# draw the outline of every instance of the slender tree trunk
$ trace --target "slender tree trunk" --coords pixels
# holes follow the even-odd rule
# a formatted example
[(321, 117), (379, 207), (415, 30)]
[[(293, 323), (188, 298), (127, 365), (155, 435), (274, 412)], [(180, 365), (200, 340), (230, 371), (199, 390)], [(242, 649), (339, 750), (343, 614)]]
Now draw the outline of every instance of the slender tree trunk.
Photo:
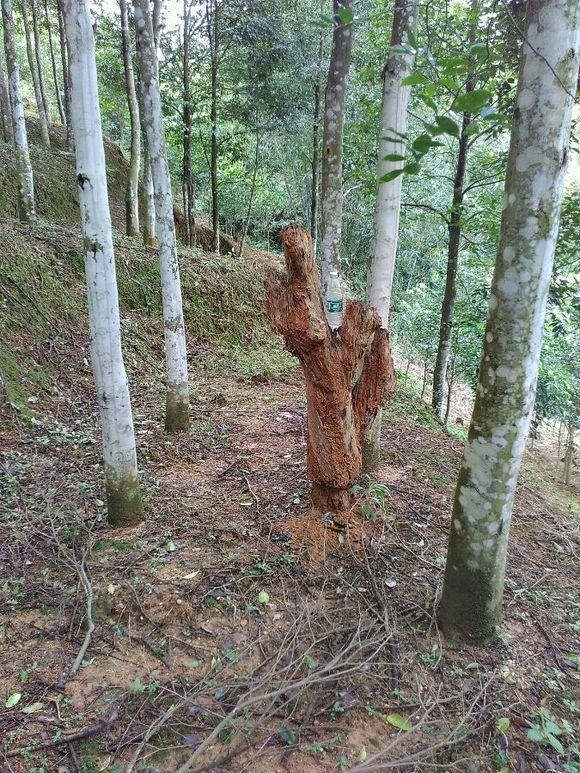
[(259, 165), (259, 158), (260, 138), (259, 129), (257, 129), (256, 134), (255, 155), (249, 202), (242, 235), (240, 243), (238, 255), (243, 257), (243, 252), (245, 241), (247, 237), (255, 193), (258, 167)]
[(66, 119), (67, 135), (67, 145), (70, 151), (74, 149), (74, 141), (72, 129), (70, 97), (70, 84), (68, 58), (68, 48), (66, 40), (65, 29), (60, 3), (57, 2), (60, 50), (63, 82), (64, 106)]
[(128, 236), (139, 236), (139, 200), (138, 196), (140, 165), (140, 118), (134, 78), (128, 14), (126, 0), (119, 0), (121, 23), (122, 44), (125, 80), (131, 132), (130, 159), (128, 178), (126, 192), (126, 231)]
[(13, 137), (11, 114), (11, 109), (10, 98), (5, 74), (4, 63), (4, 57), (0, 54), (0, 114), (2, 126), (2, 132), (4, 141), (8, 143), (13, 141)]
[(52, 35), (51, 23), (48, 6), (48, 0), (44, 0), (44, 8), (48, 37), (52, 71), (56, 101), (60, 119), (63, 126), (66, 126), (66, 116), (63, 105), (59, 84), (58, 72), (54, 50)]
[[(219, 61), (219, 23), (218, 6), (216, 2), (210, 18), (208, 13), (208, 32), (210, 39), (211, 61), (211, 94), (210, 117), (211, 131), (210, 154), (210, 177), (211, 183), (212, 217), (213, 247), (214, 252), (219, 253), (220, 248), (218, 174), (218, 143), (217, 138), (218, 102), (217, 84)], [(213, 4), (213, 0), (208, 1)]]
[(447, 372), (447, 395), (444, 419), (444, 426), (447, 427), (450, 413), (452, 396), (452, 392), (454, 380), (454, 358), (451, 358)]
[(42, 49), (40, 39), (40, 35), (36, 5), (35, 0), (30, 0), (32, 15), (33, 32), (35, 59), (37, 68), (39, 87), (45, 114), (48, 123), (50, 123), (50, 108), (45, 86), (45, 82), (42, 61)]
[[(315, 257), (317, 252), (318, 223), (319, 181), (319, 169), (320, 115), (322, 84), (322, 69), (324, 36), (323, 29), (321, 28), (319, 40), (316, 81), (314, 88), (314, 108), (312, 138), (311, 187), (310, 230), (313, 242), (313, 250)], [(321, 16), (323, 9), (323, 4), (321, 1)]]
[(353, 25), (351, 21), (344, 23), (339, 14), (353, 14), (353, 0), (333, 0), (334, 19), (333, 38), (325, 95), (323, 135), (322, 178), (322, 220), (320, 252), (323, 296), (325, 296), (330, 271), (334, 269), (341, 273), (340, 249), (342, 220), (342, 160), (344, 112), (347, 80), (351, 58)]
[(572, 423), (570, 423), (567, 428), (567, 440), (564, 463), (564, 481), (565, 485), (570, 485), (571, 481), (571, 475), (574, 461), (575, 451), (575, 429)]
[(111, 224), (108, 201), (105, 158), (100, 117), (92, 23), (87, 0), (61, 0), (70, 52), (72, 121), (76, 148), (76, 165), (84, 239), (92, 366), (97, 390), (102, 428), (109, 524), (117, 526), (127, 526), (141, 521), (143, 508), (138, 479), (135, 439), (128, 383), (121, 350), (120, 320)]
[(439, 619), (444, 631), (482, 640), (493, 637), (500, 621), (508, 540), (515, 489), (533, 408), (544, 317), (558, 227), (572, 111), (580, 50), (580, 7), (576, 0), (528, 0), (513, 128), (508, 160), (501, 228), (473, 414), (456, 491)]
[(137, 57), (139, 66), (143, 104), (142, 114), (147, 137), (155, 197), (156, 224), (162, 288), (167, 379), (166, 430), (170, 432), (185, 430), (189, 423), (189, 402), (186, 343), (173, 208), (173, 200), (162, 118), (157, 62), (149, 0), (134, 0), (134, 10), (137, 41)]
[[(378, 183), (375, 207), (373, 253), (368, 270), (366, 296), (367, 302), (379, 312), (382, 327), (388, 330), (390, 301), (397, 247), (402, 181), (402, 175), (392, 180)], [(401, 163), (384, 160), (386, 155), (396, 153), (404, 156), (404, 141), (393, 143), (384, 138), (394, 130), (404, 134), (407, 126), (407, 110), (411, 88), (400, 84), (413, 71), (414, 53), (398, 53), (390, 51), (383, 72), (383, 91), (379, 135), (377, 176), (379, 180), (388, 173), (401, 167)], [(391, 46), (407, 44), (407, 32), (416, 30), (418, 13), (418, 0), (396, 0), (391, 37)], [(377, 470), (380, 460), (380, 442), (382, 418), (382, 406), (380, 406), (364, 431), (363, 446), (363, 471), (368, 474)]]
[(190, 0), (184, 0), (183, 4), (184, 20), (183, 61), (183, 178), (184, 210), (187, 244), (192, 247), (195, 242), (195, 220), (194, 216), (195, 206), (195, 192), (191, 169), (191, 136), (192, 130), (191, 107), (190, 72), (189, 51), (190, 29)]
[(143, 208), (143, 219), (142, 223), (143, 231), (143, 243), (147, 246), (153, 247), (157, 244), (156, 235), (156, 224), (155, 203), (153, 181), (149, 152), (144, 130), (142, 133), (143, 143), (143, 196), (142, 200)]
[(27, 58), (33, 84), (39, 120), (42, 145), (50, 148), (50, 140), (47, 116), (45, 110), (39, 83), (30, 32), (30, 26), (28, 17), (27, 4), (28, 0), (21, 0), (21, 8), (24, 27)]
[(18, 178), (18, 205), (19, 219), (25, 223), (33, 223), (36, 219), (34, 197), (33, 173), (29, 153), (23, 103), (20, 88), (20, 78), (18, 60), (15, 45), (13, 15), (11, 0), (1, 0), (4, 37), (4, 42), (11, 109), (12, 129), (16, 154)]

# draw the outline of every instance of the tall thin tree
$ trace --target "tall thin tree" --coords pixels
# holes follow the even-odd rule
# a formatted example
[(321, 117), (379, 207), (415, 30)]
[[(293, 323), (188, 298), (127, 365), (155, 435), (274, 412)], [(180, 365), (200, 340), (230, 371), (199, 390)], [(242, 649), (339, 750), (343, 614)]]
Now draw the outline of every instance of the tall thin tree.
[[(415, 54), (400, 47), (408, 45), (408, 32), (414, 33), (417, 25), (418, 11), (418, 0), (395, 0), (391, 37), (391, 45), (383, 72), (383, 86), (378, 149), (378, 181), (375, 207), (373, 251), (367, 277), (366, 299), (369, 305), (375, 307), (380, 315), (382, 328), (388, 331), (390, 303), (398, 240), (399, 218), (401, 202), (402, 175), (381, 182), (381, 178), (388, 175), (401, 167), (401, 162), (388, 159), (390, 155), (404, 155), (404, 141), (394, 143), (387, 138), (394, 132), (405, 136), (407, 124), (407, 111), (411, 87), (402, 85), (403, 80), (412, 72)], [(380, 459), (380, 439), (383, 408), (379, 407), (375, 416), (370, 417), (363, 434), (363, 470), (368, 473), (377, 469)]]
[(340, 274), (341, 266), (340, 254), (342, 219), (342, 175), (343, 127), (347, 79), (351, 60), (353, 23), (353, 0), (333, 0), (334, 22), (332, 46), (325, 95), (323, 133), (322, 176), (322, 221), (320, 251), (323, 294), (325, 293), (330, 271), (335, 268)]
[(133, 0), (137, 43), (137, 53), (143, 101), (143, 120), (147, 138), (155, 196), (156, 225), (162, 289), (167, 380), (166, 430), (173, 433), (187, 428), (189, 421), (189, 404), (187, 354), (179, 268), (173, 210), (173, 199), (162, 117), (156, 49), (149, 5), (149, 0)]
[(48, 120), (45, 109), (39, 82), (30, 30), (30, 24), (28, 15), (27, 4), (28, 0), (20, 0), (21, 11), (24, 25), (26, 54), (34, 90), (41, 135), (41, 143), (47, 147), (50, 147), (50, 138), (48, 124)]
[(118, 296), (107, 187), (105, 158), (101, 125), (92, 22), (87, 0), (61, 0), (70, 55), (71, 81), (71, 113), (76, 152), (76, 167), (83, 229), (92, 363), (98, 398), (103, 438), (103, 449), (109, 522), (116, 526), (128, 526), (141, 520), (143, 509), (138, 479), (135, 439), (128, 383), (122, 356)]
[(18, 207), (19, 217), (22, 222), (31, 223), (36, 220), (34, 197), (33, 173), (29, 155), (27, 133), (21, 92), (19, 67), (15, 44), (13, 14), (11, 0), (1, 0), (5, 51), (11, 109), (12, 129), (15, 148), (18, 177)]
[(190, 69), (190, 40), (192, 31), (191, 16), (191, 0), (183, 0), (183, 17), (184, 21), (183, 40), (183, 165), (183, 188), (184, 212), (186, 227), (186, 241), (190, 247), (195, 243), (195, 194), (191, 163), (191, 145), (192, 123)]
[(44, 0), (45, 21), (46, 25), (49, 45), (49, 49), (54, 86), (56, 101), (60, 119), (63, 126), (66, 126), (67, 121), (62, 99), (57, 64), (54, 49), (52, 34), (52, 25), (49, 10), (48, 0)]
[(60, 3), (57, 2), (57, 8), (61, 62), (63, 82), (64, 106), (66, 119), (67, 135), (67, 145), (71, 150), (74, 145), (74, 141), (73, 137), (70, 104), (70, 85), (68, 59), (68, 47), (66, 42), (66, 38), (63, 18)]
[(444, 630), (476, 639), (492, 638), (500, 621), (508, 541), (516, 483), (533, 410), (543, 324), (557, 234), (573, 104), (580, 58), (580, 6), (576, 0), (528, 0), (521, 56), (516, 106), (508, 162), (499, 244), (489, 302), (488, 315), (474, 408), (455, 495), (442, 599), (438, 616)]
[(10, 99), (5, 72), (4, 58), (0, 53), (0, 115), (2, 126), (2, 134), (5, 142), (11, 142), (13, 138), (11, 115), (11, 110)]
[[(313, 243), (313, 250), (315, 256), (317, 252), (318, 230), (319, 179), (320, 121), (321, 96), (322, 92), (324, 40), (324, 29), (321, 25), (319, 36), (317, 59), (314, 88), (313, 120), (312, 131), (311, 189), (310, 214), (310, 231)], [(324, 6), (323, 0), (320, 1), (320, 14), (322, 18)]]
[(39, 86), (44, 109), (48, 123), (50, 124), (50, 107), (46, 91), (43, 65), (42, 60), (42, 50), (40, 38), (40, 30), (36, 4), (35, 0), (30, 0), (30, 5), (32, 13), (32, 23), (34, 46), (34, 53), (38, 77)]
[(129, 171), (125, 196), (126, 210), (126, 233), (130, 236), (139, 236), (139, 198), (138, 194), (140, 165), (140, 121), (139, 108), (135, 85), (133, 68), (131, 39), (129, 27), (129, 19), (126, 0), (119, 0), (121, 25), (121, 32), (126, 92), (130, 118), (131, 138)]

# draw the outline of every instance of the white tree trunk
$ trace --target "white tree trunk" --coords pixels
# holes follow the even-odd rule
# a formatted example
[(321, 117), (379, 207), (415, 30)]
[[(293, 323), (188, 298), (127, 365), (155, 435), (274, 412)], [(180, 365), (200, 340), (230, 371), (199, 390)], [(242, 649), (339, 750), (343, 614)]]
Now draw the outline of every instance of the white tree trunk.
[(580, 6), (576, 0), (528, 0), (513, 130), (509, 154), (500, 237), (489, 303), (487, 324), (473, 415), (456, 490), (440, 614), (443, 629), (477, 639), (492, 638), (500, 621), (507, 548), (515, 488), (534, 403), (543, 324), (558, 226), (574, 94), (578, 72), (580, 33)]
[(50, 148), (50, 138), (47, 118), (37, 71), (30, 30), (27, 7), (28, 0), (21, 0), (21, 8), (24, 27), (27, 58), (32, 79), (36, 102), (40, 128), (41, 140), (43, 145)]
[(149, 4), (149, 0), (133, 0), (137, 43), (137, 55), (141, 80), (143, 111), (143, 121), (146, 133), (155, 197), (156, 227), (162, 286), (167, 382), (166, 430), (172, 432), (180, 431), (187, 428), (189, 421), (189, 404), (187, 355), (178, 258), (173, 210), (173, 200), (162, 117), (156, 52)]
[[(382, 329), (388, 329), (390, 302), (397, 247), (402, 181), (402, 175), (392, 180), (378, 185), (375, 208), (373, 252), (367, 276), (366, 300), (369, 305), (375, 307), (380, 314)], [(385, 161), (385, 156), (392, 154), (405, 155), (405, 141), (394, 143), (384, 138), (393, 135), (393, 129), (405, 134), (407, 125), (407, 109), (412, 87), (400, 85), (413, 70), (414, 54), (389, 52), (383, 74), (383, 89), (379, 136), (377, 178), (401, 167), (403, 162)], [(407, 43), (407, 30), (414, 32), (417, 26), (418, 0), (396, 0), (391, 38), (391, 46)], [(382, 409), (380, 407), (363, 432), (363, 471), (369, 474), (377, 469), (380, 459), (380, 440), (382, 417)]]
[(140, 117), (133, 70), (131, 41), (126, 0), (119, 0), (124, 69), (127, 99), (130, 117), (131, 133), (130, 159), (128, 179), (126, 191), (126, 233), (130, 236), (139, 236), (139, 208), (138, 197), (140, 158)]
[(333, 40), (326, 87), (324, 109), (321, 201), (322, 209), (320, 252), (323, 297), (325, 297), (330, 271), (334, 269), (341, 273), (340, 247), (341, 243), (342, 211), (342, 177), (343, 125), (347, 79), (351, 61), (353, 22), (344, 23), (340, 18), (339, 11), (352, 13), (353, 0), (333, 0), (334, 16)]
[(92, 24), (87, 0), (61, 0), (70, 55), (71, 101), (71, 115), (76, 151), (76, 166), (83, 229), (92, 363), (98, 398), (102, 430), (109, 523), (124, 527), (140, 521), (143, 509), (138, 480), (135, 440), (128, 383), (122, 356), (118, 296), (106, 176), (106, 166), (101, 127)]
[(31, 223), (36, 220), (34, 201), (34, 195), (33, 174), (29, 154), (23, 103), (20, 88), (20, 78), (18, 61), (15, 46), (14, 35), (13, 16), (11, 0), (1, 0), (8, 85), (11, 104), (11, 112), (13, 136), (15, 146), (19, 188), (18, 197), (18, 205), (19, 217), (22, 222)]

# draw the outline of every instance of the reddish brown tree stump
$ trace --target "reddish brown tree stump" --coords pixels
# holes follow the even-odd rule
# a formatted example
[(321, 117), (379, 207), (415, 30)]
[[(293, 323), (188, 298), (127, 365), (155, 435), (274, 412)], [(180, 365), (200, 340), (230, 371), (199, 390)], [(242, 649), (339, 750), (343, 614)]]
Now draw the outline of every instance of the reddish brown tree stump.
[(388, 331), (381, 329), (378, 312), (357, 301), (346, 301), (342, 327), (333, 332), (326, 322), (318, 269), (315, 265), (310, 234), (296, 225), (290, 225), (282, 233), (287, 275), (272, 275), (267, 282), (267, 311), (274, 325), (284, 338), (287, 349), (299, 359), (305, 377), (307, 400), (307, 466), (312, 485), (312, 499), (315, 509), (321, 512), (343, 513), (349, 510), (351, 502), (349, 490), (361, 474), (361, 444), (363, 430), (396, 385)]

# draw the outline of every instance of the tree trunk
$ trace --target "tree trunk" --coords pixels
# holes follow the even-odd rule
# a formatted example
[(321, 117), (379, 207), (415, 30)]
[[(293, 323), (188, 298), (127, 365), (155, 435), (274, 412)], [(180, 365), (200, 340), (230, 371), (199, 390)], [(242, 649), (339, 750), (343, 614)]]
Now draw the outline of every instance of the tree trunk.
[(189, 423), (189, 400), (186, 343), (173, 208), (173, 199), (162, 117), (156, 52), (149, 4), (149, 0), (134, 0), (134, 8), (138, 58), (143, 104), (142, 114), (147, 138), (155, 198), (156, 225), (161, 276), (165, 340), (165, 352), (167, 376), (167, 398), (165, 427), (168, 432), (177, 432), (186, 429)]
[(454, 357), (450, 361), (446, 376), (447, 384), (447, 395), (444, 419), (444, 426), (447, 428), (450, 413), (452, 396), (452, 392), (454, 380)]
[(60, 91), (57, 65), (54, 50), (52, 35), (51, 23), (48, 6), (48, 0), (44, 0), (44, 8), (48, 37), (52, 71), (55, 93), (59, 115), (62, 125), (65, 126), (67, 122)]
[(393, 389), (395, 377), (390, 352), (388, 331), (381, 329), (378, 313), (356, 301), (347, 301), (343, 324), (338, 331), (331, 331), (327, 323), (321, 292), (321, 283), (314, 259), (310, 234), (294, 225), (285, 229), (282, 234), (286, 266), (286, 277), (270, 276), (267, 285), (267, 311), (272, 321), (285, 340), (287, 349), (299, 359), (306, 382), (307, 406), (307, 466), (312, 485), (312, 502), (317, 513), (346, 513), (350, 506), (350, 488), (360, 475), (362, 430), (369, 416), (383, 400), (385, 392)]
[(353, 0), (333, 0), (334, 20), (332, 47), (325, 94), (323, 133), (322, 177), (322, 213), (320, 253), (323, 295), (325, 296), (330, 272), (334, 268), (340, 275), (341, 269), (340, 253), (342, 218), (342, 159), (344, 111), (347, 80), (351, 58), (353, 25), (351, 21), (344, 23), (339, 14), (353, 14)]
[(11, 114), (11, 109), (10, 98), (5, 73), (3, 57), (0, 54), (0, 114), (2, 126), (2, 132), (4, 141), (8, 143), (13, 141), (13, 137)]
[(36, 66), (30, 32), (30, 26), (28, 18), (27, 4), (28, 0), (21, 0), (21, 7), (24, 26), (27, 58), (33, 84), (40, 128), (41, 139), (43, 146), (50, 147), (50, 138), (47, 117), (40, 88)]
[(103, 437), (103, 447), (109, 523), (115, 526), (129, 526), (142, 520), (143, 508), (138, 479), (135, 439), (128, 383), (121, 351), (120, 321), (112, 233), (107, 191), (106, 166), (100, 119), (92, 23), (87, 0), (61, 0), (70, 53), (72, 122), (76, 149), (76, 166), (84, 240), (92, 366), (97, 390)]
[[(383, 329), (388, 329), (390, 301), (397, 247), (402, 181), (402, 175), (390, 181), (378, 183), (375, 208), (373, 253), (368, 272), (366, 295), (367, 303), (377, 309)], [(404, 141), (393, 143), (383, 138), (394, 131), (405, 134), (407, 125), (407, 110), (411, 88), (400, 84), (411, 73), (415, 54), (390, 52), (383, 73), (383, 91), (379, 135), (377, 179), (401, 166), (400, 162), (385, 161), (385, 156), (395, 153), (404, 156)], [(414, 32), (417, 26), (418, 0), (396, 0), (391, 37), (391, 46), (407, 44), (407, 31)], [(377, 470), (380, 460), (380, 440), (382, 420), (382, 409), (380, 405), (364, 432), (363, 453), (363, 470), (368, 474)]]
[(143, 196), (142, 200), (143, 208), (143, 241), (144, 245), (153, 247), (157, 244), (156, 235), (156, 226), (155, 222), (156, 218), (155, 207), (154, 191), (149, 152), (145, 135), (143, 130)]
[(257, 174), (259, 163), (259, 155), (260, 141), (259, 128), (256, 132), (255, 158), (248, 207), (238, 253), (238, 255), (242, 258), (245, 241), (247, 237), (252, 210), (255, 193)]
[[(322, 83), (322, 68), (324, 36), (323, 29), (321, 28), (319, 40), (316, 80), (314, 90), (314, 108), (312, 138), (311, 187), (310, 231), (313, 242), (313, 250), (315, 257), (317, 252), (318, 220), (318, 199), (319, 177), (319, 152), (320, 114)], [(323, 11), (323, 4), (321, 1), (321, 16)]]
[(15, 147), (18, 177), (18, 205), (19, 219), (25, 223), (33, 223), (36, 219), (34, 197), (33, 173), (30, 160), (23, 103), (20, 88), (20, 79), (19, 68), (15, 44), (12, 5), (10, 0), (1, 0), (4, 36), (4, 42), (11, 109), (12, 129)]
[(535, 397), (542, 329), (558, 226), (574, 94), (578, 72), (580, 5), (574, 0), (528, 0), (513, 128), (508, 160), (501, 228), (473, 414), (456, 490), (440, 614), (442, 629), (476, 639), (492, 638), (500, 621), (507, 548), (515, 489)]
[(138, 236), (140, 231), (139, 226), (139, 201), (138, 196), (140, 164), (140, 118), (134, 78), (128, 14), (126, 0), (119, 0), (121, 23), (122, 47), (126, 90), (130, 119), (131, 136), (129, 169), (125, 200), (126, 204), (126, 232), (128, 236)]
[(30, 0), (32, 14), (33, 32), (35, 59), (37, 68), (39, 87), (42, 100), (43, 106), (47, 121), (50, 125), (50, 107), (46, 92), (44, 74), (42, 62), (42, 52), (36, 4), (35, 0)]
[(211, 131), (210, 154), (210, 177), (211, 183), (212, 217), (213, 247), (214, 252), (219, 253), (220, 248), (219, 239), (219, 206), (218, 183), (218, 153), (217, 130), (217, 113), (218, 107), (217, 82), (219, 61), (218, 57), (219, 41), (218, 33), (219, 29), (218, 8), (216, 3), (210, 18), (208, 10), (208, 33), (210, 42), (211, 60), (211, 98), (210, 115)]
[(186, 236), (188, 246), (193, 246), (195, 242), (195, 220), (194, 216), (195, 206), (195, 192), (191, 169), (191, 136), (192, 130), (191, 107), (190, 72), (189, 51), (190, 29), (190, 0), (184, 0), (183, 6), (184, 16), (183, 61), (183, 181), (184, 203), (184, 213), (186, 225)]
[(564, 481), (565, 485), (570, 485), (575, 453), (575, 443), (574, 441), (575, 429), (572, 423), (570, 423), (567, 428), (568, 432), (564, 463)]
[(60, 3), (57, 2), (61, 63), (63, 79), (64, 106), (66, 119), (67, 135), (67, 145), (70, 150), (74, 149), (74, 141), (72, 129), (70, 97), (70, 85), (68, 59), (68, 49), (66, 39), (64, 24)]

